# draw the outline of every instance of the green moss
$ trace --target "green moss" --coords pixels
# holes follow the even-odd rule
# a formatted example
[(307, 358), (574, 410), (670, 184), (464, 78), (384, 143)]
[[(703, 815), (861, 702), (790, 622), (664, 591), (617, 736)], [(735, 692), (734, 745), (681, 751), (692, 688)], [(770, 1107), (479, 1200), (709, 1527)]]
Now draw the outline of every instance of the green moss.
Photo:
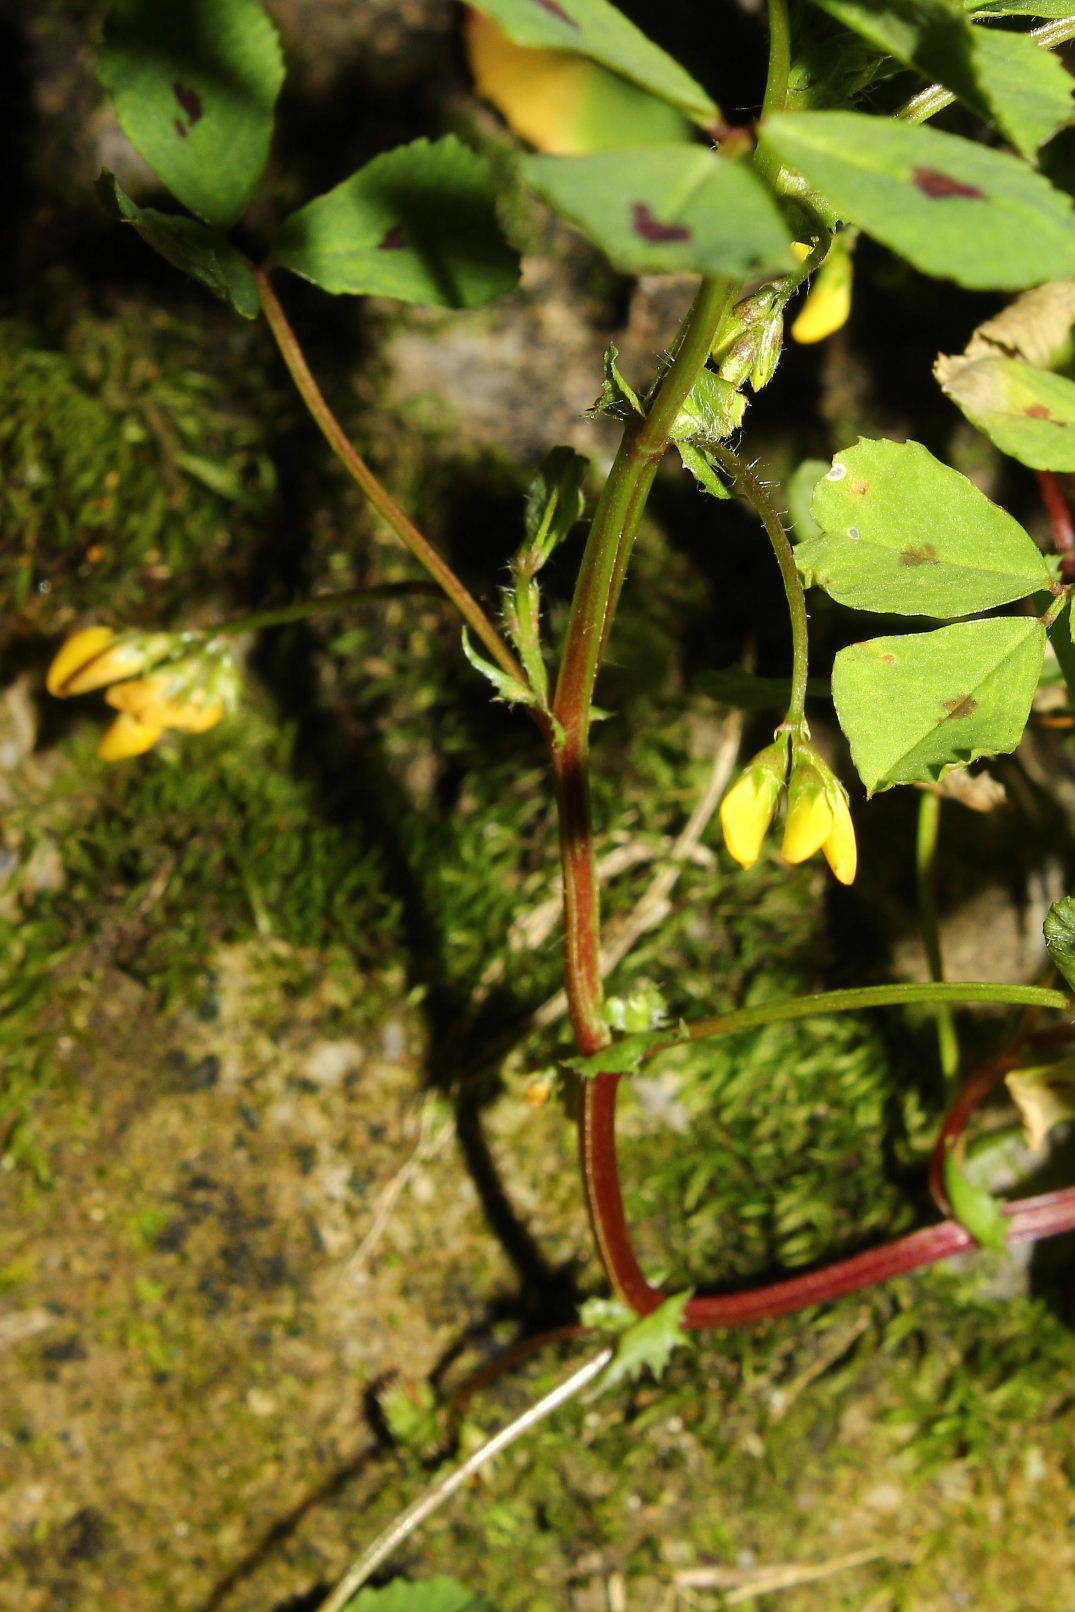
[(275, 486), (264, 415), (258, 418), (238, 377), (242, 346), (253, 339), (246, 332), (193, 325), (156, 308), (133, 303), (111, 318), (87, 312), (78, 295), (62, 297), (44, 329), (29, 321), (0, 322), (0, 390), (19, 404), (0, 415), (0, 513), (8, 539), (0, 556), (0, 602), (23, 612), (46, 631), (78, 612), (127, 622), (150, 602), (155, 619), (218, 588), (248, 562), (242, 550), (270, 506)]

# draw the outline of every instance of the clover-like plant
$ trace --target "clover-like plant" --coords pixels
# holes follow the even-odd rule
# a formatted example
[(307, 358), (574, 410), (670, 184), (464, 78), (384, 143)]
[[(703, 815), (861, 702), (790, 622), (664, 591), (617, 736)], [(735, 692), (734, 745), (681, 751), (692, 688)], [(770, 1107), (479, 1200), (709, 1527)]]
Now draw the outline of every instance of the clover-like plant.
[[(105, 27), (99, 66), (126, 134), (185, 212), (143, 207), (106, 173), (99, 194), (115, 218), (248, 319), (264, 318), (313, 420), (378, 513), (459, 610), (468, 660), (543, 733), (561, 830), (566, 988), (574, 1037), (583, 1181), (598, 1249), (618, 1299), (645, 1315), (665, 1299), (639, 1268), (623, 1208), (613, 1129), (618, 1082), (666, 1044), (782, 1019), (903, 1002), (985, 1001), (1070, 1010), (1062, 990), (997, 983), (870, 986), (745, 1009), (674, 1029), (614, 1020), (603, 995), (601, 903), (589, 787), (594, 694), (638, 528), (660, 462), (672, 450), (708, 496), (745, 499), (776, 556), (789, 611), (793, 651), (790, 681), (773, 737), (729, 792), (721, 814), (731, 855), (750, 867), (788, 789), (783, 854), (793, 863), (822, 850), (844, 883), (855, 877), (856, 847), (847, 790), (813, 748), (807, 723), (807, 587), (886, 620), (886, 632), (836, 654), (831, 697), (867, 795), (909, 783), (935, 787), (949, 772), (1019, 744), (1050, 643), (1072, 689), (1072, 520), (1063, 476), (1075, 470), (1075, 384), (1070, 376), (1075, 207), (1038, 155), (1072, 119), (1072, 81), (1054, 50), (1075, 35), (1069, 0), (866, 0), (768, 1), (769, 67), (757, 119), (733, 125), (697, 81), (605, 0), (476, 0), (488, 27), (471, 30), (486, 83), (506, 49), (517, 77), (562, 61), (590, 99), (549, 136), (542, 106), (518, 120), (544, 150), (516, 156), (512, 178), (585, 235), (620, 273), (695, 275), (696, 297), (647, 391), (635, 391), (609, 349), (597, 407), (623, 427), (613, 462), (593, 505), (569, 615), (558, 642), (550, 643), (541, 616), (540, 572), (583, 513), (587, 462), (555, 444), (531, 487), (525, 536), (496, 622), (382, 486), (343, 432), (310, 369), (281, 302), (281, 282), (297, 275), (332, 294), (385, 296), (448, 308), (474, 308), (512, 291), (520, 260), (498, 219), (499, 169), (451, 134), (388, 150), (287, 217), (255, 257), (233, 237), (265, 169), (284, 64), (275, 28), (257, 0), (115, 0)], [(941, 359), (939, 383), (997, 446), (1040, 474), (1056, 545), (1050, 554), (966, 478), (914, 441), (858, 440), (815, 469), (811, 528), (794, 547), (777, 504), (738, 446), (748, 400), (778, 373), (786, 311), (812, 279), (814, 288), (790, 329), (795, 340), (823, 340), (848, 314), (855, 242), (865, 235), (926, 274), (969, 288), (1020, 294), (961, 356)], [(959, 1168), (958, 1137), (981, 1093), (1012, 1065), (1009, 1057), (953, 1109), (943, 1135), (936, 1192), (959, 1216), (838, 1264), (747, 1293), (687, 1298), (682, 1323), (699, 1328), (757, 1319), (820, 1301), (983, 1241), (1040, 1237), (1075, 1225), (1075, 1190), (999, 1206), (970, 1187)], [(193, 650), (150, 642), (141, 679), (111, 664), (128, 639), (85, 637), (122, 713), (150, 728), (206, 726), (227, 701)], [(91, 687), (70, 645), (54, 669), (55, 693)], [(932, 119), (958, 100), (978, 138), (935, 128)], [(1070, 984), (1070, 962), (1057, 917), (1052, 941)], [(893, 631), (892, 617), (911, 617), (923, 630)]]

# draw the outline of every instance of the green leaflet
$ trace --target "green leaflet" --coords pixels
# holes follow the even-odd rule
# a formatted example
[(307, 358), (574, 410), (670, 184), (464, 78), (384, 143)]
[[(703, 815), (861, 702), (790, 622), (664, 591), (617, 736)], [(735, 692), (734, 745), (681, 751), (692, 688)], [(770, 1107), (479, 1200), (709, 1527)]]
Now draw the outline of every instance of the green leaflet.
[(1051, 960), (1068, 985), (1075, 991), (1075, 897), (1067, 896), (1051, 906), (1044, 922), (1044, 935)]
[(967, 9), (976, 17), (998, 17), (1019, 15), (1045, 19), (1057, 19), (1067, 17), (1073, 14), (1072, 0), (972, 0)]
[(1001, 1206), (986, 1187), (975, 1182), (965, 1173), (963, 1166), (963, 1148), (957, 1144), (945, 1157), (944, 1182), (954, 1217), (971, 1234), (980, 1245), (996, 1252), (1003, 1252), (1006, 1246), (1007, 1222)]
[(984, 121), (994, 122), (1023, 155), (1029, 157), (1071, 116), (1073, 82), (1057, 58), (1020, 34), (976, 28), (965, 11), (951, 0), (815, 0), (832, 16), (901, 62), (942, 83)]
[(1018, 158), (931, 128), (850, 112), (780, 113), (764, 121), (763, 141), (782, 161), (799, 171), (830, 198), (841, 218), (856, 223), (921, 270), (972, 288), (1019, 289), (1070, 275), (1075, 235), (1075, 210), (1071, 201)]
[(979, 756), (1013, 751), (1021, 737), (1044, 660), (1045, 630), (1035, 619), (1023, 617), (962, 622), (927, 633), (878, 638), (847, 647), (835, 656), (832, 683), (834, 703), (856, 767), (870, 795), (900, 783), (935, 782), (953, 767), (965, 766)]
[(719, 118), (719, 110), (699, 84), (676, 62), (651, 41), (608, 0), (478, 0), (477, 9), (494, 19), (517, 44), (584, 55), (682, 110), (687, 117), (704, 126)]
[(213, 294), (230, 303), (240, 315), (253, 320), (260, 311), (259, 289), (249, 262), (223, 235), (190, 217), (139, 208), (126, 193), (112, 174), (105, 170), (96, 183), (97, 193), (106, 210), (119, 221), (130, 224), (147, 243), (169, 262), (207, 287)]
[(456, 1581), (443, 1574), (430, 1579), (412, 1582), (397, 1579), (380, 1588), (365, 1587), (346, 1603), (345, 1612), (495, 1612), (493, 1605), (485, 1596), (468, 1590)]
[(1024, 529), (958, 472), (938, 461), (920, 443), (864, 440), (836, 455), (830, 470), (816, 485), (810, 512), (821, 533), (798, 544), (794, 553), (801, 572), (844, 605), (868, 611), (951, 617), (987, 610), (1049, 586), (1050, 574), (1042, 554)]
[(583, 483), (590, 464), (590, 460), (569, 447), (560, 446), (550, 450), (526, 490), (524, 524), (527, 539), (523, 555), (533, 554), (535, 570), (540, 569), (582, 516), (585, 506)]
[(967, 417), (1003, 451), (1032, 468), (1075, 472), (1075, 382), (1032, 365), (1021, 359), (995, 355), (939, 357), (934, 373), (943, 389)]
[(790, 249), (791, 236), (767, 187), (745, 166), (699, 146), (664, 145), (575, 157), (537, 156), (525, 159), (520, 166), (525, 182), (599, 246), (615, 267), (629, 273), (646, 272), (765, 274), (788, 271), (796, 264)]
[(206, 223), (225, 229), (236, 222), (245, 209), (268, 156), (275, 102), (285, 71), (275, 27), (258, 0), (115, 0), (106, 24), (99, 62), (101, 79), (113, 97), (121, 125), (131, 141), (169, 190)]
[(977, 80), (997, 127), (1024, 156), (1032, 158), (1039, 148), (1072, 118), (1073, 80), (1057, 56), (1016, 31), (975, 27), (973, 56)]
[(284, 221), (272, 251), (276, 262), (331, 292), (387, 295), (403, 301), (457, 308), (475, 308), (512, 289), (518, 280), (519, 257), (506, 242), (497, 222), (493, 181), (486, 161), (450, 135), (433, 143), (422, 138), (381, 155)]
[(658, 1380), (662, 1377), (673, 1351), (691, 1341), (683, 1326), (683, 1315), (692, 1293), (688, 1291), (668, 1298), (654, 1311), (631, 1325), (621, 1334), (615, 1355), (607, 1368), (598, 1379), (598, 1387), (593, 1397), (610, 1389), (622, 1381), (639, 1377), (646, 1369)]

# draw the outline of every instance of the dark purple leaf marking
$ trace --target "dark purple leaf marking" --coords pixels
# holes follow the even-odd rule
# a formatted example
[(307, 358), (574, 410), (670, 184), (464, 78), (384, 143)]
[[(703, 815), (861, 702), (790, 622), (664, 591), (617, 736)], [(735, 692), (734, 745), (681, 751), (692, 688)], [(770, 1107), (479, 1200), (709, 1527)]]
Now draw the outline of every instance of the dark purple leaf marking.
[(401, 224), (397, 223), (389, 228), (382, 239), (378, 244), (378, 250), (395, 250), (405, 248), (408, 244)]
[(179, 118), (173, 119), (173, 125), (177, 134), (181, 138), (186, 139), (188, 132), (186, 127)]
[(978, 702), (968, 694), (942, 702), (944, 708), (951, 719), (960, 719), (971, 715), (978, 707)]
[(580, 28), (580, 24), (554, 0), (536, 0), (537, 4), (547, 12), (577, 30)]
[(917, 546), (910, 546), (901, 552), (899, 558), (899, 565), (914, 567), (926, 564), (935, 565), (939, 563), (936, 550), (932, 544), (925, 543)]
[(974, 199), (984, 199), (985, 193), (977, 187), (969, 185), (950, 175), (935, 169), (916, 167), (912, 170), (912, 177), (917, 188), (929, 199), (960, 197)]
[(199, 93), (191, 87), (175, 80), (172, 87), (175, 98), (181, 108), (186, 114), (191, 126), (197, 123), (205, 113), (202, 99)]
[(634, 204), (632, 211), (632, 226), (634, 233), (648, 241), (658, 243), (682, 242), (692, 239), (692, 230), (685, 225), (669, 225), (661, 223), (653, 214), (647, 204), (640, 202)]

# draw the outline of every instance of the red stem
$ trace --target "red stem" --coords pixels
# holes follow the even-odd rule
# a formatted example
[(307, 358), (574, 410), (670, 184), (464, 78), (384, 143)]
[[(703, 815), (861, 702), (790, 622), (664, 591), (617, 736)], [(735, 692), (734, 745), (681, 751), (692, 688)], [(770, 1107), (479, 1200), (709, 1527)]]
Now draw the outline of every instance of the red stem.
[(930, 1193), (941, 1213), (949, 1213), (952, 1207), (945, 1185), (945, 1168), (949, 1153), (966, 1127), (975, 1111), (1006, 1075), (1026, 1060), (1025, 1046), (1028, 1041), (1040, 1046), (1048, 1046), (1071, 1037), (1069, 1026), (1058, 1026), (1018, 1038), (1017, 1044), (1001, 1049), (967, 1080), (954, 1099), (946, 1114), (931, 1157), (929, 1181)]
[[(699, 1295), (688, 1301), (683, 1320), (688, 1327), (706, 1329), (756, 1322), (825, 1302), (978, 1246), (971, 1234), (958, 1222), (948, 1220), (829, 1266), (756, 1289), (724, 1295)], [(600, 1223), (594, 1226), (607, 1267), (616, 1271), (619, 1294), (641, 1315), (651, 1313), (669, 1296), (649, 1284), (637, 1261), (626, 1219), (616, 1161), (615, 1110), (619, 1074), (604, 1074), (583, 1082), (582, 1101), (587, 1104), (588, 1149), (584, 1160), (591, 1203), (596, 1195), (601, 1205)], [(1009, 1219), (1008, 1238), (1011, 1243), (1040, 1239), (1075, 1229), (1075, 1187), (1002, 1206)]]
[(1075, 582), (1075, 515), (1072, 510), (1075, 505), (1075, 479), (1073, 479), (1073, 497), (1067, 497), (1059, 476), (1055, 471), (1041, 470), (1037, 472), (1042, 497), (1051, 521), (1054, 546), (1057, 553), (1061, 558), (1061, 580), (1066, 583)]

